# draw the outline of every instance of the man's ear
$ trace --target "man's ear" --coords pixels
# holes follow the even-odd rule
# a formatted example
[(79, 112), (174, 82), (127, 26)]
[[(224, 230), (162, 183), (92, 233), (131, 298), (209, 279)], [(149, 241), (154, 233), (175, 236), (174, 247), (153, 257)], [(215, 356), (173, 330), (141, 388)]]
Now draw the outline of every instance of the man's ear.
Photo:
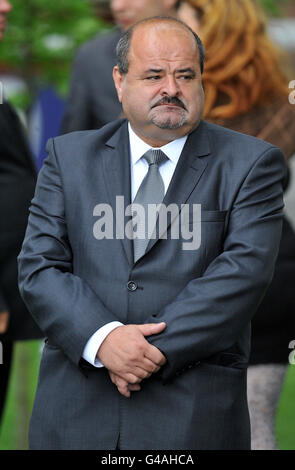
[(114, 82), (117, 92), (118, 97), (120, 104), (122, 101), (122, 85), (124, 77), (122, 74), (121, 76), (118, 66), (115, 66), (113, 70), (113, 78)]

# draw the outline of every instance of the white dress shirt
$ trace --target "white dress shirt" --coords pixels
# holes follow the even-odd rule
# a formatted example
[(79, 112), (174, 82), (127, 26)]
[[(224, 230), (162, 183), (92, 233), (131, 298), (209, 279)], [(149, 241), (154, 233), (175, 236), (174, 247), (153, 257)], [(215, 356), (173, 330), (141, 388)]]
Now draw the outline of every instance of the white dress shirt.
[[(130, 144), (131, 174), (131, 198), (133, 203), (136, 194), (142, 182), (148, 171), (148, 164), (146, 160), (141, 158), (151, 147), (137, 136), (128, 122), (129, 140)], [(187, 136), (184, 136), (161, 147), (161, 150), (165, 153), (168, 158), (168, 160), (162, 163), (159, 169), (161, 176), (163, 180), (166, 193), (187, 138)], [(89, 339), (83, 351), (82, 356), (88, 362), (96, 367), (103, 367), (103, 365), (96, 357), (99, 348), (106, 337), (113, 329), (123, 325), (121, 322), (114, 321), (105, 325), (96, 331)]]

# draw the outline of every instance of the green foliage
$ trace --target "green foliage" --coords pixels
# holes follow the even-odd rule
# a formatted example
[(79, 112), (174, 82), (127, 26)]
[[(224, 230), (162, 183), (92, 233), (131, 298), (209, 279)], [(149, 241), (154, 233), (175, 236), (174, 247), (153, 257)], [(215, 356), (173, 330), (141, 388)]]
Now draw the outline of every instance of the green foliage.
[(295, 365), (289, 365), (280, 400), (277, 414), (276, 431), (279, 447), (280, 449), (285, 450), (295, 450), (295, 413), (294, 400), (295, 378)]
[(270, 15), (275, 16), (279, 16), (282, 14), (282, 10), (285, 5), (290, 1), (288, 0), (259, 0), (259, 1), (265, 9)]
[[(89, 3), (85, 0), (60, 0), (56, 1), (48, 0), (11, 0), (13, 8), (9, 15), (8, 26), (3, 40), (0, 46), (0, 68), (11, 69), (24, 78), (28, 86), (31, 97), (38, 87), (44, 83), (53, 85), (63, 95), (67, 94), (68, 80), (71, 61), (76, 50), (79, 45), (103, 30), (107, 28), (103, 21), (95, 16)], [(27, 100), (22, 100), (23, 104), (27, 104)]]
[(8, 392), (3, 416), (0, 429), (0, 450), (20, 450), (27, 449), (28, 445), (28, 431), (30, 415), (32, 410), (34, 397), (37, 386), (38, 373), (40, 361), (40, 353), (41, 341), (29, 341), (15, 342), (14, 345), (12, 370), (10, 376)]
[(23, 109), (23, 110), (28, 108), (30, 105), (30, 96), (28, 92), (22, 91), (24, 92), (19, 92), (14, 94), (14, 95), (9, 98), (9, 101), (15, 109), (16, 108)]

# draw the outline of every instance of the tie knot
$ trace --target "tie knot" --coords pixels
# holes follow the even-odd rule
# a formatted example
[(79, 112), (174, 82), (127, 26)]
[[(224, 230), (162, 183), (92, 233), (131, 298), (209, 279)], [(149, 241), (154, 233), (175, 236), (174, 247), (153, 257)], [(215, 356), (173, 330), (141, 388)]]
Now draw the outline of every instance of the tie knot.
[(156, 164), (158, 165), (168, 159), (168, 158), (165, 153), (158, 149), (155, 150), (151, 149), (150, 148), (143, 156), (143, 157), (147, 162), (150, 165)]

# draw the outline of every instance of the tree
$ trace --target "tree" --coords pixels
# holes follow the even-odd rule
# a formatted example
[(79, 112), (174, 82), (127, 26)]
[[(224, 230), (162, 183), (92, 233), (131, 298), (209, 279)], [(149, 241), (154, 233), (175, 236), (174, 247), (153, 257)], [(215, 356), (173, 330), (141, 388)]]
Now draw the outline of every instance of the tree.
[(28, 87), (29, 93), (24, 102), (18, 98), (18, 104), (29, 104), (38, 89), (44, 84), (52, 84), (62, 96), (66, 96), (68, 85), (69, 69), (74, 53), (79, 45), (110, 26), (94, 15), (90, 2), (83, 0), (60, 0), (56, 1), (48, 0), (12, 0), (13, 8), (9, 15), (8, 27), (0, 47), (0, 68), (14, 71), (24, 79)]

